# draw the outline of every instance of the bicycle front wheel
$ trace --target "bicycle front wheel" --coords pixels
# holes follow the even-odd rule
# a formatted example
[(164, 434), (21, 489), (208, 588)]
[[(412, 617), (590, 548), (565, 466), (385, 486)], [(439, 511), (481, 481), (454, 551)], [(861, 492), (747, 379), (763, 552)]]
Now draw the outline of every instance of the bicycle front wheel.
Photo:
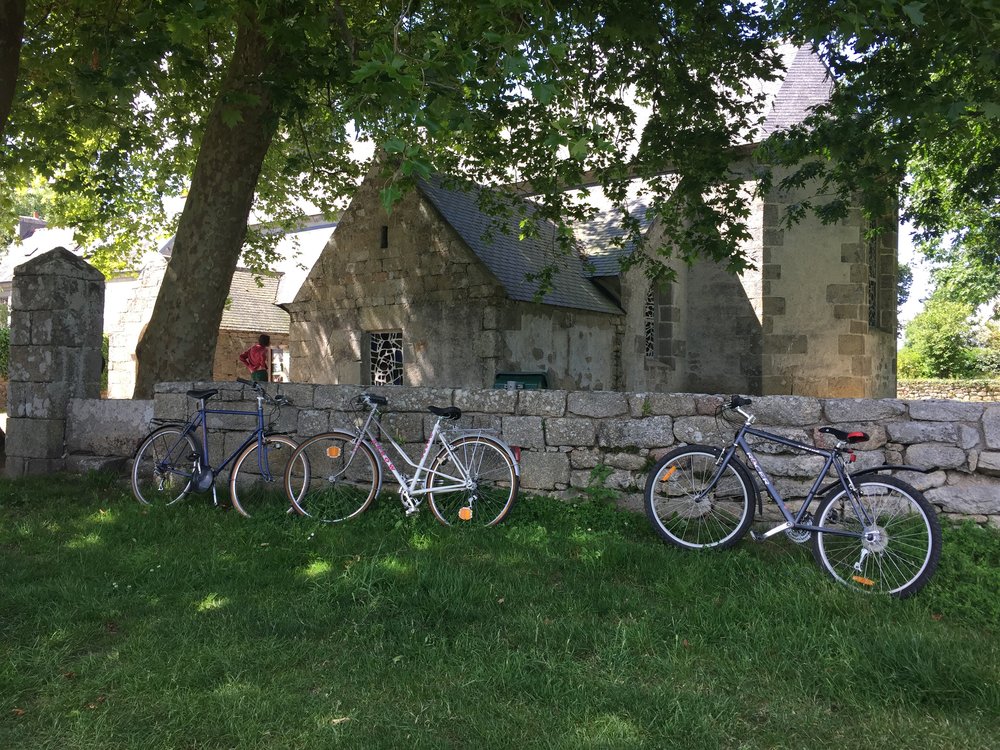
[(720, 472), (716, 462), (721, 453), (718, 449), (701, 446), (687, 446), (670, 451), (652, 469), (647, 480), (644, 497), (646, 514), (653, 527), (665, 541), (686, 549), (727, 548), (737, 543), (751, 525), (756, 492), (752, 480), (740, 465), (732, 461)]
[(368, 509), (376, 497), (380, 482), (379, 467), (374, 453), (368, 445), (347, 432), (334, 431), (314, 436), (303, 442), (291, 457), (285, 473), (285, 490), (287, 498), (299, 513), (327, 523), (337, 523), (356, 517)]
[(449, 443), (449, 450), (442, 449), (432, 461), (425, 485), (431, 510), (438, 521), (447, 526), (458, 524), (480, 526), (493, 526), (503, 521), (513, 508), (518, 490), (518, 478), (514, 463), (508, 452), (498, 443), (487, 438), (472, 436), (459, 438)]
[(199, 451), (194, 438), (180, 427), (166, 426), (153, 431), (143, 441), (135, 454), (131, 471), (131, 486), (134, 495), (139, 502), (148, 505), (170, 505), (183, 499), (190, 491), (194, 467)]
[(852, 503), (845, 488), (836, 488), (821, 501), (817, 509), (815, 523), (830, 532), (813, 532), (813, 549), (816, 562), (837, 581), (853, 589), (870, 593), (887, 594), (900, 598), (911, 596), (925, 586), (937, 568), (941, 552), (941, 528), (935, 510), (919, 491), (894, 477), (878, 477), (856, 481), (859, 507)]
[(298, 446), (295, 441), (285, 435), (270, 435), (252, 443), (241, 452), (234, 463), (229, 483), (230, 495), (234, 509), (246, 517), (279, 516), (288, 512), (291, 508), (285, 492), (284, 481), (286, 465)]

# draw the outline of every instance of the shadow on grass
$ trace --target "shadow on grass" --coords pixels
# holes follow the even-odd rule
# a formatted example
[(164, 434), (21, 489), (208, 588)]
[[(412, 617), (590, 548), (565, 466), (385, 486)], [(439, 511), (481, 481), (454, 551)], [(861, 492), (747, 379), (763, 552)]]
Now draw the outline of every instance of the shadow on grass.
[(808, 549), (783, 542), (706, 554), (690, 554), (661, 544), (642, 518), (598, 505), (525, 498), (504, 525), (493, 529), (443, 528), (426, 513), (406, 520), (392, 498), (347, 525), (321, 526), (301, 517), (261, 521), (214, 509), (199, 495), (174, 508), (140, 508), (113, 478), (0, 482), (0, 559), (6, 572), (0, 603), (4, 664), (0, 689), (11, 705), (0, 707), (0, 746), (238, 747), (512, 747), (801, 746), (867, 737), (894, 737), (893, 746), (985, 747), (996, 735), (999, 655), (989, 614), (992, 578), (975, 578), (974, 567), (992, 562), (989, 531), (949, 528), (940, 577), (915, 599), (902, 602), (861, 596), (829, 582), (812, 562)]

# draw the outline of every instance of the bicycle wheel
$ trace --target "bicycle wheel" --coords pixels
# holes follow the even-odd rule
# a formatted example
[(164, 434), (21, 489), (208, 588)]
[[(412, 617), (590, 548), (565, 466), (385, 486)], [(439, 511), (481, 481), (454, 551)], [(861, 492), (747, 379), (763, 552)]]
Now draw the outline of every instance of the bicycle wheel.
[(182, 428), (174, 426), (165, 426), (153, 431), (143, 441), (135, 454), (131, 471), (131, 485), (133, 493), (138, 501), (146, 505), (170, 505), (184, 498), (190, 491), (194, 465), (199, 452), (196, 442), (190, 434), (186, 434)]
[(753, 519), (756, 488), (746, 470), (734, 460), (727, 465), (713, 485), (718, 469), (716, 462), (721, 453), (718, 449), (705, 446), (687, 446), (670, 451), (651, 470), (645, 487), (644, 504), (647, 516), (653, 527), (665, 541), (687, 549), (726, 548), (733, 546), (745, 534)]
[[(459, 437), (449, 444), (450, 452), (443, 448), (432, 461), (425, 485), (431, 510), (439, 522), (447, 526), (458, 524), (481, 526), (493, 526), (501, 522), (510, 512), (516, 499), (519, 483), (514, 463), (508, 452), (497, 441), (477, 436)], [(469, 477), (469, 484), (463, 478), (463, 474)]]
[(356, 442), (356, 437), (348, 432), (335, 431), (314, 436), (303, 442), (291, 457), (284, 478), (286, 496), (299, 513), (327, 523), (341, 522), (359, 515), (369, 507), (377, 495), (381, 477), (376, 457), (371, 448), (365, 442)]
[(856, 481), (860, 504), (870, 523), (859, 517), (844, 488), (835, 488), (821, 501), (817, 509), (815, 522), (818, 526), (835, 531), (856, 533), (860, 536), (843, 536), (833, 533), (813, 532), (813, 549), (816, 562), (839, 582), (851, 588), (866, 592), (892, 595), (901, 598), (913, 595), (927, 583), (937, 568), (941, 552), (941, 536), (940, 523), (933, 508), (918, 490), (894, 477), (878, 477)]
[(284, 487), (285, 470), (288, 461), (298, 446), (295, 441), (285, 435), (270, 435), (265, 437), (260, 448), (257, 441), (253, 442), (240, 453), (233, 466), (229, 486), (233, 507), (244, 517), (281, 516), (291, 509)]

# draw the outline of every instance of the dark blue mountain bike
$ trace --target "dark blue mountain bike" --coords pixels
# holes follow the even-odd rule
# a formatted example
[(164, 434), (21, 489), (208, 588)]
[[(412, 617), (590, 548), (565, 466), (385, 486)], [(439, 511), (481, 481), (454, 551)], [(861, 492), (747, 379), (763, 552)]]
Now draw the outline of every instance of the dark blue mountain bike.
[[(885, 465), (850, 473), (846, 466), (855, 459), (849, 446), (870, 439), (864, 432), (846, 432), (827, 426), (818, 430), (837, 440), (833, 449), (819, 448), (752, 427), (756, 418), (742, 408), (753, 402), (734, 395), (719, 411), (735, 411), (744, 419), (731, 442), (723, 448), (690, 444), (669, 452), (650, 471), (644, 497), (646, 513), (655, 530), (666, 541), (687, 549), (727, 548), (735, 545), (750, 528), (760, 497), (751, 471), (736, 454), (741, 450), (767, 493), (775, 501), (785, 521), (761, 534), (751, 532), (752, 539), (760, 541), (783, 532), (798, 544), (811, 539), (816, 562), (839, 582), (857, 590), (907, 597), (921, 590), (936, 570), (941, 552), (941, 530), (935, 510), (919, 491), (895, 477), (879, 475), (881, 471), (902, 470), (921, 471), (914, 467)], [(799, 509), (793, 514), (747, 442), (748, 435), (826, 459)], [(809, 510), (817, 496), (820, 500), (814, 514)], [(824, 484), (832, 469), (835, 479)]]
[[(288, 459), (298, 446), (287, 434), (273, 432), (265, 418), (265, 403), (273, 408), (267, 416), (273, 421), (282, 405), (291, 404), (284, 395), (269, 395), (261, 383), (237, 379), (242, 384), (254, 389), (257, 403), (256, 410), (211, 409), (206, 406), (207, 401), (218, 393), (217, 389), (189, 390), (187, 396), (197, 401), (197, 409), (188, 421), (153, 420), (159, 426), (143, 439), (135, 454), (131, 474), (131, 484), (134, 495), (141, 503), (149, 505), (173, 505), (192, 492), (212, 492), (214, 504), (218, 505), (214, 480), (229, 464), (233, 463), (229, 484), (232, 506), (244, 516), (291, 511), (284, 489), (284, 473)], [(256, 416), (256, 426), (236, 449), (218, 465), (211, 464), (207, 415)]]

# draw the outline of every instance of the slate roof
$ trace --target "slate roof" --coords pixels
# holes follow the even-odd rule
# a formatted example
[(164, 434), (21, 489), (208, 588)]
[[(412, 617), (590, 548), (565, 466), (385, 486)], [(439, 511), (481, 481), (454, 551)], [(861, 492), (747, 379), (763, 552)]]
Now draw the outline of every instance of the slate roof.
[(258, 286), (249, 270), (236, 269), (228, 297), (228, 304), (223, 313), (220, 329), (245, 331), (257, 333), (289, 333), (289, 314), (274, 304), (280, 276), (266, 276), (262, 278), (262, 286)]
[(14, 271), (16, 267), (58, 247), (65, 247), (75, 254), (82, 255), (84, 250), (78, 246), (73, 238), (74, 230), (65, 228), (58, 228), (36, 227), (19, 242), (15, 242), (5, 249), (0, 248), (0, 283), (8, 283), (12, 280)]
[[(498, 280), (512, 299), (522, 301), (535, 301), (538, 282), (526, 279), (527, 274), (536, 274), (549, 265), (556, 265), (557, 271), (553, 279), (553, 289), (539, 300), (546, 304), (619, 315), (623, 310), (586, 278), (583, 260), (576, 254), (564, 254), (556, 251), (556, 227), (550, 222), (542, 222), (538, 238), (519, 239), (521, 214), (516, 211), (512, 215), (498, 218), (486, 212), (480, 205), (480, 199), (488, 202), (514, 202), (518, 199), (468, 183), (448, 182), (446, 188), (440, 178), (418, 182), (418, 187)], [(533, 211), (530, 202), (522, 202), (520, 207), (526, 208), (529, 216)]]
[[(634, 251), (634, 243), (629, 242), (621, 246), (614, 245), (614, 240), (623, 235), (621, 224), (621, 209), (613, 205), (596, 191), (591, 191), (588, 202), (599, 210), (589, 221), (573, 223), (573, 229), (581, 252), (584, 257), (584, 272), (588, 277), (595, 278), (616, 276), (620, 274), (620, 260)], [(629, 207), (630, 214), (640, 221), (641, 232), (646, 233), (653, 220), (647, 215), (648, 205), (640, 200), (635, 200)]]
[(818, 56), (806, 47), (799, 47), (786, 72), (784, 78), (762, 127), (761, 137), (766, 137), (775, 132), (800, 123), (807, 117), (813, 107), (826, 102), (830, 98), (833, 88), (833, 80), (829, 70)]

